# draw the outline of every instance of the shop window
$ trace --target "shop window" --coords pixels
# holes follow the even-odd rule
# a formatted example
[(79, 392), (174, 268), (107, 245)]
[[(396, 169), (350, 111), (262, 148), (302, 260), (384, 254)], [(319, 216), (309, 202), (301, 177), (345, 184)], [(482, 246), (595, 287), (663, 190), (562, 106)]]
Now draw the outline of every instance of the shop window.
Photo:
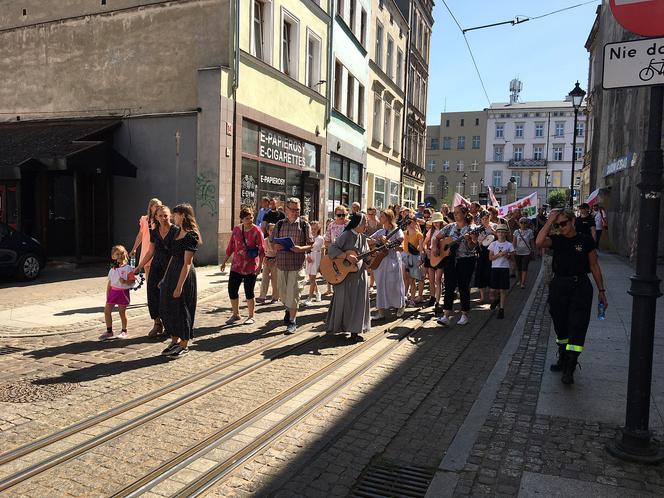
[(258, 126), (250, 121), (243, 121), (242, 128), (242, 148), (243, 152), (254, 155), (258, 155)]
[(258, 162), (254, 160), (246, 158), (242, 158), (242, 165), (240, 199), (241, 206), (252, 207), (256, 207), (258, 183)]

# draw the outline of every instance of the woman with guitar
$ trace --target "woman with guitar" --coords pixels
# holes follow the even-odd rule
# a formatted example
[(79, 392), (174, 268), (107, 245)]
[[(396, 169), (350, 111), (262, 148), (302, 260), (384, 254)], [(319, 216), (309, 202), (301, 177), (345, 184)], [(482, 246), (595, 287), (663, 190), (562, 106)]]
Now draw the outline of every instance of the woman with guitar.
[(376, 232), (372, 237), (375, 246), (377, 242), (384, 244), (391, 242), (398, 242), (398, 247), (377, 253), (376, 258), (383, 257), (378, 267), (372, 264), (376, 285), (376, 303), (377, 311), (374, 317), (377, 321), (385, 318), (385, 309), (392, 308), (397, 308), (397, 317), (402, 317), (405, 309), (405, 284), (402, 276), (401, 259), (399, 253), (402, 249), (402, 243), (404, 239), (403, 230), (397, 228), (395, 221), (395, 213), (387, 208), (380, 214), (380, 221), (383, 227)]
[(455, 223), (446, 226), (434, 237), (433, 255), (437, 257), (440, 250), (439, 239), (448, 239), (451, 252), (443, 261), (444, 265), (444, 275), (445, 287), (443, 311), (444, 315), (437, 320), (440, 325), (449, 326), (450, 322), (449, 317), (453, 310), (455, 291), (458, 287), (461, 303), (462, 316), (456, 324), (461, 325), (469, 324), (470, 298), (470, 285), (476, 262), (477, 233), (473, 233), (476, 227), (472, 226), (472, 218), (467, 207), (459, 205), (453, 208)]
[(428, 276), (431, 296), (427, 306), (435, 306), (434, 312), (437, 313), (440, 299), (442, 292), (443, 264), (442, 260), (432, 263), (432, 244), (435, 239), (442, 229), (446, 224), (445, 219), (443, 214), (439, 212), (434, 212), (430, 218), (431, 226), (424, 240), (423, 245), (425, 252), (424, 266), (427, 272)]
[(369, 248), (366, 235), (364, 233), (367, 227), (365, 214), (361, 213), (353, 213), (343, 231), (328, 248), (328, 253), (322, 256), (321, 268), (330, 261), (341, 256), (352, 265), (356, 266), (359, 270), (349, 272), (342, 281), (334, 285), (334, 291), (331, 303), (326, 318), (326, 331), (330, 334), (341, 332), (350, 332), (353, 340), (363, 340), (360, 335), (370, 329), (371, 319), (370, 313), (368, 280), (366, 271), (367, 265), (358, 255), (368, 252)]

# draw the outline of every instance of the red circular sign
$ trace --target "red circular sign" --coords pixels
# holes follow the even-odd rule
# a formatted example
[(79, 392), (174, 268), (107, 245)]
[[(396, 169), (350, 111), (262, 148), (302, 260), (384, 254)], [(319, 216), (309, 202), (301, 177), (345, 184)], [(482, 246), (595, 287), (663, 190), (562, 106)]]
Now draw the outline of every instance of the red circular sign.
[(636, 34), (647, 36), (659, 36), (664, 35), (664, 0), (610, 0), (610, 6), (614, 16), (618, 23), (628, 30)]

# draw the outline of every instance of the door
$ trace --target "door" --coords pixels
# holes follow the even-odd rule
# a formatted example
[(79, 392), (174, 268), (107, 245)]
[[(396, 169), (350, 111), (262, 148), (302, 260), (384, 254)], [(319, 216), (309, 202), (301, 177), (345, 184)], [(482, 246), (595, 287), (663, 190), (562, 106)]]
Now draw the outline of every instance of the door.
[(18, 229), (19, 220), (18, 197), (18, 188), (16, 183), (0, 183), (0, 221), (8, 224), (12, 228), (16, 230)]
[(305, 180), (302, 192), (302, 197), (301, 201), (302, 205), (302, 214), (308, 217), (309, 221), (318, 220), (319, 188), (319, 184), (317, 181)]
[(67, 174), (54, 173), (49, 176), (48, 181), (48, 244), (47, 251), (50, 256), (69, 256), (75, 254), (75, 212), (74, 179), (73, 175)]

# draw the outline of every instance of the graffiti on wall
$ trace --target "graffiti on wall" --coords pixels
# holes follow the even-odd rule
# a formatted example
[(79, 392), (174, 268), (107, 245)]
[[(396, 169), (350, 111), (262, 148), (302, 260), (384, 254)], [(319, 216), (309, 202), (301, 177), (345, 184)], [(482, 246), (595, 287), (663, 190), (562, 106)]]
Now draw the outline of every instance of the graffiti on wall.
[(210, 216), (216, 216), (218, 211), (216, 197), (215, 199), (216, 188), (211, 181), (201, 174), (196, 177), (196, 198), (197, 202), (201, 208), (207, 208), (209, 212)]

